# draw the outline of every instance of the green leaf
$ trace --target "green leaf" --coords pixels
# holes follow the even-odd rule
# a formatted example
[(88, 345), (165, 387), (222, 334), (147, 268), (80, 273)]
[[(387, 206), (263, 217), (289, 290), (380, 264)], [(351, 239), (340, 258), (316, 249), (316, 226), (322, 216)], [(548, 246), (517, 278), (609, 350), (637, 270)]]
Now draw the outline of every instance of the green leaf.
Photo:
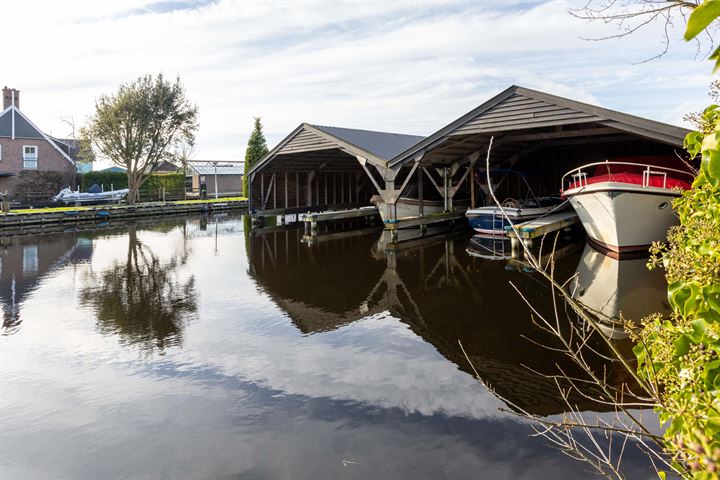
[(662, 480), (666, 480), (666, 472), (664, 471), (660, 471), (660, 470), (656, 473), (658, 473), (658, 477)]
[(674, 341), (675, 352), (677, 356), (681, 356), (685, 355), (689, 352), (691, 343), (692, 343), (690, 337), (687, 335), (683, 334)]
[(720, 433), (720, 417), (711, 417), (707, 422), (705, 426), (705, 427), (709, 434), (714, 436), (715, 435), (719, 433)]
[(684, 36), (685, 40), (690, 40), (694, 38), (712, 23), (720, 14), (720, 0), (705, 0), (705, 2), (694, 9), (688, 21), (687, 27)]
[(712, 186), (717, 188), (720, 183), (720, 150), (708, 150), (703, 156), (701, 167), (703, 172)]
[(708, 325), (706, 321), (702, 319), (698, 319), (691, 322), (691, 324), (693, 331), (692, 337), (695, 342), (699, 342), (704, 338)]

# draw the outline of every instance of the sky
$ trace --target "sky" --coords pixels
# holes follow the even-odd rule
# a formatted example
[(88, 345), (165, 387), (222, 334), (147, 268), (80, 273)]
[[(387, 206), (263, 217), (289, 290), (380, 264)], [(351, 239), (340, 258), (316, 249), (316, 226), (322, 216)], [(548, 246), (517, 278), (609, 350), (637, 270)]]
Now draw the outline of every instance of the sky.
[(627, 38), (601, 41), (586, 40), (618, 33), (615, 26), (584, 22), (568, 14), (568, 8), (584, 5), (585, 1), (546, 1), (498, 0), (467, 2), (398, 1), (334, 2), (304, 1), (258, 2), (231, 0), (208, 1), (98, 0), (46, 1), (25, 0), (3, 3), (3, 30), (4, 39), (16, 39), (3, 49), (0, 84), (21, 90), (21, 110), (45, 132), (64, 138), (72, 133), (68, 120), (78, 128), (92, 115), (95, 99), (147, 73), (180, 76), (189, 99), (199, 107), (199, 127), (193, 159), (242, 160), (254, 117), (261, 116), (269, 146), (274, 146), (302, 122), (421, 135), (429, 135), (511, 85), (516, 84), (681, 126), (683, 114), (705, 107), (713, 69), (693, 45), (682, 43), (682, 29), (669, 31), (673, 42), (669, 52), (658, 60), (645, 61), (662, 51), (660, 24), (653, 25)]

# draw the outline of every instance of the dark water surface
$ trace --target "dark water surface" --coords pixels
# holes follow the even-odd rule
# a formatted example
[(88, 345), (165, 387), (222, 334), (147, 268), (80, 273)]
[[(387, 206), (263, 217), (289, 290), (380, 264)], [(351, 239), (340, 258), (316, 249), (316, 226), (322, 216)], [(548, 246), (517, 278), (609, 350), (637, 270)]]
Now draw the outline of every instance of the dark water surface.
[[(321, 237), (312, 246), (301, 242), (302, 232), (292, 229), (248, 234), (240, 217), (211, 218), (191, 217), (95, 231), (20, 236), (0, 239), (0, 297), (4, 314), (0, 343), (0, 478), (102, 479), (109, 478), (170, 479), (260, 479), (575, 478), (591, 476), (588, 469), (547, 444), (497, 396), (474, 379), (457, 340), (461, 341), (483, 381), (515, 405), (539, 415), (558, 416), (565, 408), (553, 382), (525, 368), (550, 372), (561, 358), (527, 340), (549, 341), (531, 324), (528, 308), (509, 284), (510, 280), (538, 304), (548, 305), (549, 295), (539, 278), (503, 261), (468, 255), (469, 234), (441, 237), (397, 251), (388, 251), (378, 242), (379, 232)], [(578, 270), (582, 296), (610, 310), (623, 301), (611, 286), (618, 281), (617, 265), (581, 247), (558, 262), (559, 275), (568, 277)], [(652, 478), (641, 455), (628, 453), (623, 465), (628, 478)], [(634, 271), (631, 281), (662, 292), (663, 284)]]

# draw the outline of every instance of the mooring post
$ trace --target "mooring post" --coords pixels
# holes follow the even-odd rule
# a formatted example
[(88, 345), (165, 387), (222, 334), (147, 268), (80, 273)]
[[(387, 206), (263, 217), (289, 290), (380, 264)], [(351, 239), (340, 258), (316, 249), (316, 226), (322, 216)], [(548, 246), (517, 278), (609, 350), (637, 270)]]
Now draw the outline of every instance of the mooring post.
[(513, 259), (522, 259), (523, 255), (523, 250), (521, 246), (520, 239), (514, 236), (512, 237), (511, 238), (511, 255)]

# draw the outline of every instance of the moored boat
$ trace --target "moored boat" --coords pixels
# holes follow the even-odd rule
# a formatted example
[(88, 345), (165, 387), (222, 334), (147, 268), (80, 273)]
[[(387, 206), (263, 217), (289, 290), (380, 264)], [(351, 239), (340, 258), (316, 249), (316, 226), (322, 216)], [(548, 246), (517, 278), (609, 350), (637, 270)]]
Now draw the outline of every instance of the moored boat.
[(69, 188), (65, 188), (58, 193), (53, 199), (54, 202), (69, 204), (86, 204), (99, 203), (118, 202), (124, 199), (127, 195), (129, 191), (128, 189), (123, 189), (100, 192), (85, 192), (73, 191)]
[(637, 161), (611, 161), (592, 163), (570, 171), (562, 177), (563, 196), (568, 199), (578, 215), (589, 238), (600, 247), (617, 253), (647, 250), (653, 241), (665, 241), (668, 229), (679, 222), (672, 209), (672, 200), (681, 195), (682, 190), (689, 189), (693, 176), (690, 172), (664, 166), (673, 159), (662, 157), (641, 157), (632, 159)]
[(472, 228), (479, 233), (499, 235), (504, 235), (506, 227), (534, 219), (567, 208), (567, 204), (559, 197), (541, 197), (539, 198), (532, 198), (521, 201), (513, 199), (507, 199), (502, 202), (502, 206), (488, 206), (467, 210), (466, 215)]

